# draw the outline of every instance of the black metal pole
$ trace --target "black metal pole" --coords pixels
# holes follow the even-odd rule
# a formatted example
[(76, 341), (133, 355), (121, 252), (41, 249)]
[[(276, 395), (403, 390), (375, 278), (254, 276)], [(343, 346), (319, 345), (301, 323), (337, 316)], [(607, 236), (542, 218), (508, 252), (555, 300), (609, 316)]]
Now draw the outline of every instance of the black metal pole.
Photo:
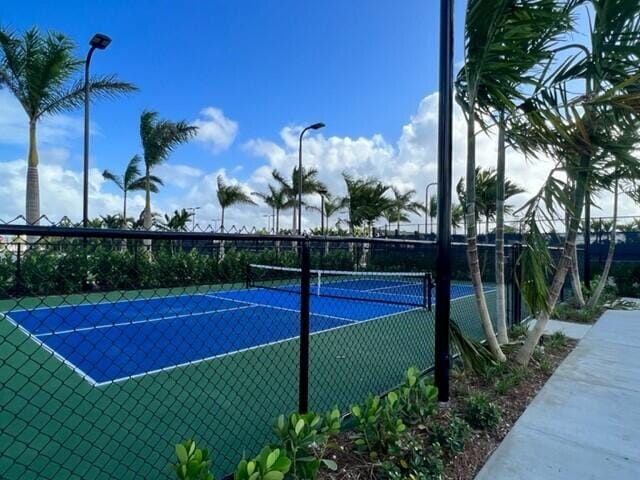
[(586, 194), (585, 210), (584, 233), (584, 257), (583, 261), (584, 277), (584, 282), (587, 289), (590, 289), (591, 277), (590, 258), (591, 236), (591, 219), (590, 215), (591, 205), (590, 193), (588, 191)]
[(438, 224), (436, 274), (436, 310), (435, 333), (435, 383), (438, 388), (438, 401), (449, 402), (449, 369), (450, 365), (449, 342), (451, 269), (451, 205), (452, 183), (452, 132), (453, 60), (453, 22), (454, 0), (440, 0), (440, 7), (439, 89), (438, 165), (438, 186), (437, 191), (438, 205), (437, 226)]
[(88, 225), (88, 199), (89, 177), (89, 136), (90, 122), (89, 118), (90, 98), (90, 90), (89, 71), (91, 59), (96, 47), (92, 46), (89, 50), (86, 58), (85, 65), (84, 92), (84, 139), (83, 162), (83, 166), (84, 170), (83, 175), (83, 225), (85, 229)]
[(323, 193), (321, 196), (321, 235), (325, 235), (325, 224), (324, 226), (325, 220), (325, 198)]
[(310, 250), (309, 241), (306, 237), (301, 243), (302, 247), (301, 256), (301, 285), (300, 308), (300, 341), (299, 364), (299, 412), (304, 413), (308, 412), (309, 382), (309, 360), (310, 316)]

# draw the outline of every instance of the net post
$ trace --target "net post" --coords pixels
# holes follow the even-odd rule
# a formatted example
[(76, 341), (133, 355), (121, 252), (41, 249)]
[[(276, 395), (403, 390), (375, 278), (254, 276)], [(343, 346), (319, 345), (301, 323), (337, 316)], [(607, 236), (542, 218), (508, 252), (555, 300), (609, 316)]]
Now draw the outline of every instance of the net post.
[(300, 311), (300, 335), (299, 368), (299, 413), (307, 413), (308, 409), (309, 385), (309, 359), (310, 317), (310, 251), (308, 237), (301, 242), (301, 276)]
[(246, 289), (247, 289), (251, 288), (251, 264), (249, 263), (248, 262), (245, 268), (245, 283)]
[(433, 277), (431, 272), (427, 272), (425, 276), (423, 282), (424, 280), (425, 296), (426, 306), (431, 313), (433, 304), (432, 299), (432, 290), (434, 285), (433, 281)]

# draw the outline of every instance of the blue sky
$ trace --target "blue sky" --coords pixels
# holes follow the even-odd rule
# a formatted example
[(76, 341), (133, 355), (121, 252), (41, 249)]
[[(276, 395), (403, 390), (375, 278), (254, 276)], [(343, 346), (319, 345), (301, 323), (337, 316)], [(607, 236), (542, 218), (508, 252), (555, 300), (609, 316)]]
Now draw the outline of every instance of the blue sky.
[[(435, 176), (435, 116), (437, 103), (438, 1), (406, 0), (400, 3), (388, 0), (328, 0), (323, 2), (277, 1), (134, 1), (112, 0), (108, 2), (24, 0), (0, 11), (1, 23), (20, 32), (31, 26), (65, 32), (78, 43), (78, 55), (84, 55), (89, 38), (98, 30), (114, 38), (108, 50), (96, 53), (91, 67), (94, 73), (112, 73), (139, 86), (140, 92), (117, 101), (100, 102), (93, 107), (91, 211), (95, 214), (115, 213), (119, 205), (118, 192), (98, 179), (104, 167), (120, 172), (133, 154), (140, 153), (138, 122), (142, 109), (157, 110), (163, 117), (197, 122), (202, 127), (200, 140), (178, 149), (161, 172), (168, 184), (154, 200), (154, 209), (161, 211), (194, 205), (203, 206), (203, 218), (218, 217), (213, 181), (220, 172), (230, 181), (243, 184), (248, 191), (263, 188), (273, 167), (288, 171), (295, 160), (294, 136), (300, 125), (322, 120), (328, 127), (309, 141), (307, 158), (338, 195), (342, 187), (339, 173), (345, 170), (361, 175), (375, 174), (392, 183), (419, 191)], [(75, 200), (77, 177), (81, 172), (81, 111), (50, 120), (52, 133), (41, 135), (41, 163), (52, 168), (44, 174), (43, 213), (56, 217), (66, 214), (79, 219), (80, 209)], [(4, 119), (0, 110), (0, 127), (7, 127), (0, 135), (0, 169), (18, 177), (12, 183), (19, 187), (18, 159), (26, 157), (26, 139), (12, 130), (17, 119)], [(0, 198), (11, 196), (0, 208), (0, 218), (18, 213), (24, 201), (7, 186), (0, 188)], [(464, 2), (458, 2), (456, 13), (456, 60), (460, 61)], [(233, 222), (261, 224), (262, 208), (251, 214), (244, 212), (229, 213)], [(0, 92), (0, 108), (10, 113), (14, 108), (7, 93)], [(59, 181), (65, 188), (48, 187)]]

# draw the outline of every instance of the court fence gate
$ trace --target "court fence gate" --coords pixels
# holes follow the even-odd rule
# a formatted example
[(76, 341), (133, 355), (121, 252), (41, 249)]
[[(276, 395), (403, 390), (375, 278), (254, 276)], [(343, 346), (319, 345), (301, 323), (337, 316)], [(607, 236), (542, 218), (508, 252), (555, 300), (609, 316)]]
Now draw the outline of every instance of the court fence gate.
[[(0, 477), (4, 479), (133, 478), (170, 478), (174, 444), (191, 437), (211, 450), (217, 475), (230, 473), (243, 455), (252, 455), (271, 438), (271, 423), (281, 413), (338, 407), (343, 410), (369, 393), (383, 393), (397, 386), (409, 365), (427, 371), (432, 368), (434, 353), (434, 293), (435, 243), (418, 240), (166, 232), (0, 225), (0, 444)], [(464, 245), (454, 245), (452, 260), (451, 316), (470, 337), (483, 338), (466, 262)], [(515, 279), (519, 246), (507, 250), (508, 317), (511, 324), (521, 321), (524, 311)], [(479, 245), (488, 306), (495, 311), (494, 245)]]

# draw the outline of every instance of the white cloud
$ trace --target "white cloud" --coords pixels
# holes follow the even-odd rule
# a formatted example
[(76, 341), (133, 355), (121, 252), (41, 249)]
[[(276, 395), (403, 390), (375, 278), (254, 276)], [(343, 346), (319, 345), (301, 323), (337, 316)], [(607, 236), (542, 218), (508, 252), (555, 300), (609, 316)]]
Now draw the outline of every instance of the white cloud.
[(173, 164), (169, 162), (162, 164), (155, 168), (154, 174), (162, 179), (166, 185), (174, 185), (180, 188), (186, 188), (193, 184), (194, 181), (205, 173), (201, 169), (181, 164)]
[(235, 139), (238, 131), (238, 123), (225, 116), (223, 110), (213, 107), (207, 107), (201, 111), (201, 117), (192, 123), (199, 128), (196, 139), (206, 145), (208, 149), (214, 153), (218, 153), (229, 148)]

